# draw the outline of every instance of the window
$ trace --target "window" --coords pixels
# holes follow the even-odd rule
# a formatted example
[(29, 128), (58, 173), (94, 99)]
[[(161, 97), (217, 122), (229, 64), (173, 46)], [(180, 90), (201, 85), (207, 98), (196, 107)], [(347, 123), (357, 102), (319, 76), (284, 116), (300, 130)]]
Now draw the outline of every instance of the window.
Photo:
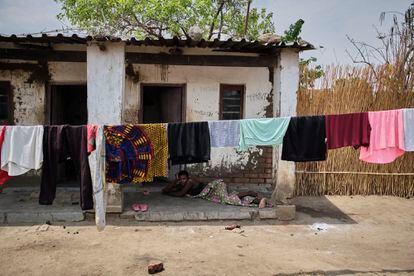
[(8, 82), (0, 82), (0, 124), (2, 125), (7, 124), (11, 124), (13, 121), (11, 109), (12, 105), (10, 104), (12, 103), (11, 90), (10, 83)]
[(243, 117), (244, 89), (245, 91), (244, 85), (223, 85), (223, 83), (220, 87), (220, 120), (233, 120), (242, 119)]

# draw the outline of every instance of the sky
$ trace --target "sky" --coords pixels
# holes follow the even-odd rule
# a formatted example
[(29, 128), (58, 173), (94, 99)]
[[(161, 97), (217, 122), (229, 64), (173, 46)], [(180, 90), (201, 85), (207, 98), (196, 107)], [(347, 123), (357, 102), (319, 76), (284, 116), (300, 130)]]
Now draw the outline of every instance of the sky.
[[(380, 27), (379, 16), (382, 11), (393, 11), (404, 12), (414, 0), (292, 0), (253, 0), (253, 5), (257, 7), (263, 7), (274, 13), (274, 20), (277, 34), (282, 34), (290, 25), (299, 19), (303, 19), (305, 23), (302, 30), (301, 37), (319, 48), (316, 50), (304, 52), (300, 57), (307, 58), (312, 56), (317, 58), (319, 64), (325, 65), (332, 64), (351, 64), (352, 61), (345, 50), (355, 53), (353, 47), (346, 38), (346, 34), (357, 40), (366, 42), (373, 45), (379, 45), (374, 26), (384, 31), (391, 26), (391, 17)], [(25, 34), (71, 27), (65, 22), (60, 21), (55, 17), (60, 11), (60, 4), (52, 0), (0, 0), (0, 34)]]

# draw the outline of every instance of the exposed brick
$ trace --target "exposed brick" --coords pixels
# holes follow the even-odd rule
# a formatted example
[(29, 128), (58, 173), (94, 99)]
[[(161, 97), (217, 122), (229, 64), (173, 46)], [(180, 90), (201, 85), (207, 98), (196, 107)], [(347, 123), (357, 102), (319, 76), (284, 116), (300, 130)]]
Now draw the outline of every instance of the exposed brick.
[(259, 174), (259, 176), (257, 177), (262, 178), (272, 178), (272, 174)]
[(272, 162), (272, 158), (266, 158), (265, 163), (267, 164), (271, 164)]
[(243, 175), (247, 178), (258, 178), (259, 176), (259, 174), (250, 173), (246, 173)]
[(265, 178), (265, 183), (272, 184), (274, 183), (274, 180), (271, 178), (267, 178), (266, 180)]
[(247, 178), (233, 178), (233, 182), (238, 183), (248, 183), (249, 181), (249, 179)]
[(264, 179), (260, 178), (253, 178), (249, 179), (249, 182), (252, 183), (263, 183), (266, 181)]
[(272, 173), (272, 169), (265, 169), (264, 172), (266, 173), (270, 173), (271, 174)]

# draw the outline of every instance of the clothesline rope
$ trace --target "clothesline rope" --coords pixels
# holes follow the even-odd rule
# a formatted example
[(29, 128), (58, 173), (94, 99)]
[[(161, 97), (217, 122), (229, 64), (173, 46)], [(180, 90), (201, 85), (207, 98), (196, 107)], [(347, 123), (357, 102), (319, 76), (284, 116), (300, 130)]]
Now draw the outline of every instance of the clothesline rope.
[(370, 172), (356, 172), (338, 171), (295, 171), (295, 173), (300, 174), (346, 174), (373, 175), (381, 175), (400, 176), (414, 176), (414, 173), (390, 173)]

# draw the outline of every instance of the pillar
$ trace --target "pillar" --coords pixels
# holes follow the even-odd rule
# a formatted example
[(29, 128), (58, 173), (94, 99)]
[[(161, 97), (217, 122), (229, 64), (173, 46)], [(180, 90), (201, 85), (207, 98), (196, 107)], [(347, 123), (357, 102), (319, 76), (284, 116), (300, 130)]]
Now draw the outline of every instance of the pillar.
[[(277, 64), (274, 69), (274, 74), (273, 91), (274, 95), (273, 108), (275, 117), (292, 116), (296, 116), (297, 93), (299, 82), (299, 53), (294, 49), (283, 49), (280, 53)], [(273, 167), (275, 184), (272, 196), (272, 200), (277, 204), (289, 204), (290, 200), (293, 196), (295, 181), (295, 163), (293, 162), (281, 160), (282, 145), (275, 147), (273, 151)]]
[[(93, 124), (105, 124), (111, 125), (122, 124), (123, 104), (125, 85), (125, 42), (101, 42), (91, 41), (87, 47), (87, 91), (88, 123)], [(121, 187), (117, 184), (113, 183), (107, 183), (107, 212), (122, 212), (123, 198)]]

